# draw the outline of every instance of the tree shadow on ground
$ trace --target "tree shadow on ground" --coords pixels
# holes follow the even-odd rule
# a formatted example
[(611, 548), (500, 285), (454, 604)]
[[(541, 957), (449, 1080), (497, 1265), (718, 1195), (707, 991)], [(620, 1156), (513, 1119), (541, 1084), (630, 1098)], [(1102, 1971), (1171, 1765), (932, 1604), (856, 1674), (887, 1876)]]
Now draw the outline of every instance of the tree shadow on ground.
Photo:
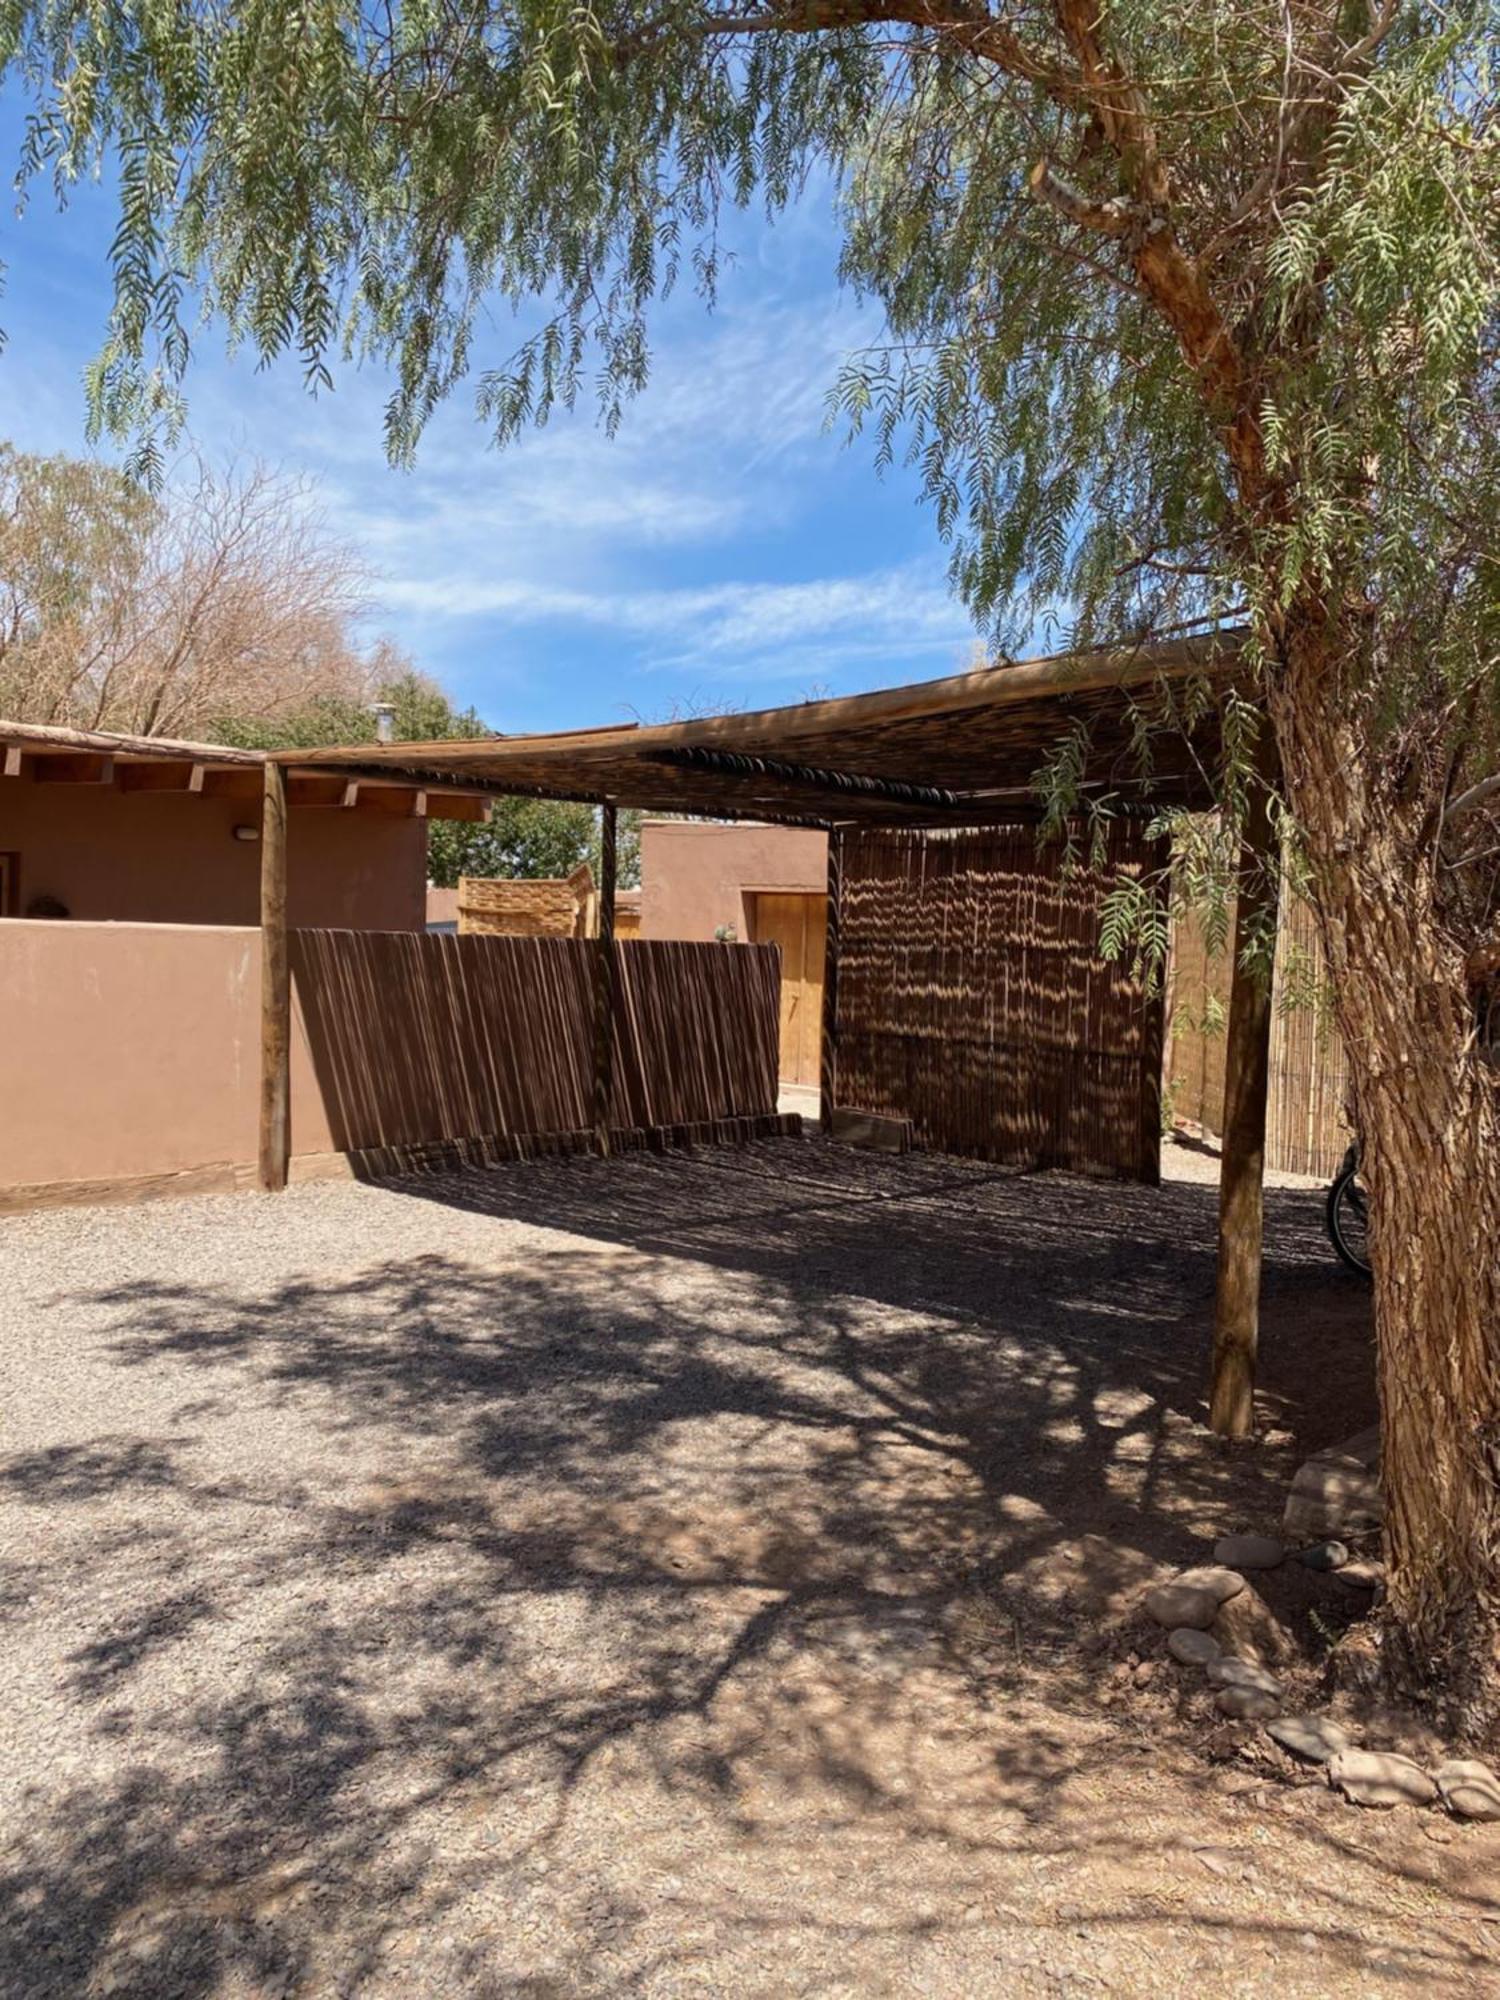
[[(73, 1754), (30, 1784), (24, 1829), (0, 1880), (0, 1987), (17, 1993), (446, 1992), (648, 1993), (710, 1970), (717, 1991), (816, 1991), (853, 1974), (872, 1991), (925, 1954), (962, 1989), (970, 1956), (998, 1990), (1029, 1990), (1199, 1927), (1205, 1952), (1275, 1951), (1311, 1931), (1341, 1978), (1380, 1939), (1401, 1982), (1451, 1986), (1489, 1963), (1472, 1939), (1483, 1876), (1448, 1866), (1441, 1917), (1405, 1930), (1391, 1916), (1394, 1885), (1431, 1898), (1426, 1856), (1368, 1849), (1308, 1796), (1254, 1889), (1179, 1878), (1174, 1829), (1209, 1828), (1251, 1853), (1252, 1830), (1211, 1769), (1172, 1738), (1139, 1743), (1100, 1707), (1097, 1647), (1157, 1565), (1191, 1560), (1217, 1528), (1275, 1514), (1289, 1454), (1228, 1452), (1168, 1417), (1197, 1407), (1213, 1215), (1205, 1191), (1128, 1189), (800, 1148), (451, 1176), (403, 1191), (506, 1227), (488, 1264), (434, 1251), (256, 1289), (194, 1277), (129, 1280), (72, 1305), (105, 1316), (108, 1362), (161, 1387), (161, 1428), (0, 1463), (15, 1508), (72, 1531), (11, 1561), (8, 1591), (44, 1632), (66, 1626), (52, 1713)], [(1327, 1424), (1296, 1386), (1368, 1375), (1366, 1306), (1323, 1258), (1302, 1197), (1273, 1202), (1267, 1317), (1272, 1407), (1286, 1421)], [(1321, 1363), (1299, 1370), (1286, 1355), (1322, 1298)]]

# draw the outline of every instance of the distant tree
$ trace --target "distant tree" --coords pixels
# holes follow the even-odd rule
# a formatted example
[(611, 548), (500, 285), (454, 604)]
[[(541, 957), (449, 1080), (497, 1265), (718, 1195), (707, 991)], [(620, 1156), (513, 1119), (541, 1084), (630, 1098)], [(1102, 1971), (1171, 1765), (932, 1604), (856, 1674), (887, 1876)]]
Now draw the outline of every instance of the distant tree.
[[(474, 739), (494, 734), (473, 709), (456, 710), (442, 687), (386, 641), (377, 647), (371, 660), (369, 685), (361, 697), (323, 697), (295, 713), (275, 719), (240, 714), (221, 717), (213, 724), (212, 739), (252, 748), (314, 748), (376, 740), (376, 703), (392, 708), (392, 736), (398, 743)], [(494, 801), (488, 825), (436, 820), (429, 825), (428, 874), (435, 886), (453, 887), (463, 875), (536, 878), (563, 877), (587, 860), (598, 874), (600, 841), (597, 811), (586, 804), (503, 796)], [(621, 812), (618, 842), (618, 878), (622, 887), (639, 882), (639, 814)]]
[(367, 671), (351, 634), (359, 603), (360, 571), (352, 551), (325, 529), (303, 485), (255, 467), (223, 476), (194, 461), (153, 495), (109, 466), (62, 456), (41, 458), (0, 446), (0, 713), (14, 718), (155, 735), (202, 736), (229, 701), (266, 718), (284, 717), (310, 705), (357, 701)]
[(494, 801), (489, 824), (434, 823), (429, 840), (429, 875), (437, 886), (454, 887), (461, 876), (556, 878), (566, 876), (583, 861), (594, 862), (597, 852), (597, 812), (588, 805), (507, 796)]

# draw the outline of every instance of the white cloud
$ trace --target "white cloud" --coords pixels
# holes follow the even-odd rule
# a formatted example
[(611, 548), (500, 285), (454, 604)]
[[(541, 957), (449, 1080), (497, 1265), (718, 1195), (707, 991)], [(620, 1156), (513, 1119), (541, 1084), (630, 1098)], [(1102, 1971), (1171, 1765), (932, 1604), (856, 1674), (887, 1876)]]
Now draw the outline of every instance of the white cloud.
[(385, 587), (382, 598), (392, 609), (422, 618), (482, 618), (510, 625), (580, 624), (628, 635), (645, 644), (647, 666), (661, 671), (694, 668), (734, 678), (789, 677), (842, 662), (961, 650), (971, 633), (969, 621), (947, 592), (911, 565), (859, 575), (821, 578), (797, 583), (725, 582), (698, 587), (596, 592), (516, 579), (417, 578)]

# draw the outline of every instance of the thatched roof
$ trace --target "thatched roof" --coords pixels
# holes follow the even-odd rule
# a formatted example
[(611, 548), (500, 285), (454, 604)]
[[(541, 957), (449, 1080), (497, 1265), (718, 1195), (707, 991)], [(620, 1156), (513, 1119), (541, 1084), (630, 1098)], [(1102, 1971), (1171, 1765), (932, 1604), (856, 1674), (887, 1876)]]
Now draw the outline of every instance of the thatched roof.
[[(455, 741), (350, 746), (313, 753), (320, 767), (400, 777), (414, 785), (438, 776), (508, 792), (633, 806), (656, 812), (816, 823), (942, 824), (1012, 817), (1034, 807), (1035, 774), (1064, 739), (1077, 732), (1086, 786), (1156, 802), (1202, 803), (1218, 744), (1217, 703), (1210, 697), (1234, 669), (1241, 635), (1222, 634), (1034, 659), (862, 695), (654, 726), (617, 725), (558, 733)], [(1143, 733), (1150, 743), (1150, 768), (1143, 771), (1139, 748)], [(284, 753), (284, 761), (311, 762), (303, 753)]]

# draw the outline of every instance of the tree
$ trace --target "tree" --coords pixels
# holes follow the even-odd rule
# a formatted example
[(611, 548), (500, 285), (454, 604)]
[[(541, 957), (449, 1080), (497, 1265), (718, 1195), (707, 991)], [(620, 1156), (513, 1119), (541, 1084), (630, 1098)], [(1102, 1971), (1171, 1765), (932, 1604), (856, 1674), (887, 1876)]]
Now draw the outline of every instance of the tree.
[[(478, 374), (478, 409), (502, 443), (598, 379), (607, 424), (647, 376), (650, 301), (682, 271), (713, 292), (724, 202), (786, 204), (815, 172), (836, 182), (845, 234), (844, 276), (883, 305), (889, 338), (837, 386), (846, 416), (919, 464), (963, 594), (1002, 642), (1063, 603), (1080, 638), (1245, 613), (1253, 691), (1225, 702), (1221, 796), (1233, 823), (1273, 784), (1323, 930), (1370, 1170), (1388, 1521), (1390, 1652), (1446, 1692), (1453, 1718), (1477, 1735), (1500, 1719), (1500, 1114), (1478, 1027), (1495, 1000), (1500, 727), (1496, 283), (1500, 230), (1491, 4), (1410, 0), (950, 0), (471, 0), (287, 10), (270, 0), (129, 10), (5, 0), (0, 55), (23, 66), (38, 108), (21, 169), (70, 175), (117, 151), (121, 205), (114, 317), (90, 390), (99, 421), (134, 433), (148, 473), (176, 416), (188, 351), (183, 272), (237, 337), (266, 354), (295, 350), (317, 386), (343, 343), (392, 360), (389, 450), (409, 457), (427, 414), (472, 365), (479, 303), (493, 291), (539, 313), (513, 357)], [(1254, 750), (1262, 705), (1272, 724), (1280, 776)], [(1060, 757), (1049, 783), (1065, 805), (1072, 762)]]
[[(421, 673), (389, 642), (379, 644), (370, 662), (368, 686), (359, 698), (324, 696), (293, 714), (271, 719), (259, 714), (218, 717), (210, 733), (213, 740), (254, 748), (314, 748), (376, 740), (376, 704), (389, 709), (393, 740), (413, 742), (480, 738), (494, 734), (472, 707), (458, 712), (438, 682)], [(599, 820), (593, 807), (561, 801), (505, 797), (494, 800), (488, 824), (433, 820), (428, 828), (428, 875), (437, 887), (454, 887), (462, 875), (534, 878), (564, 877), (586, 859), (599, 870)], [(638, 814), (621, 813), (617, 875), (623, 887), (639, 883)]]
[(194, 462), (154, 496), (110, 467), (62, 456), (45, 459), (0, 447), (0, 712), (16, 719), (177, 736), (203, 735), (217, 711), (232, 699), (272, 718), (314, 701), (357, 700), (366, 670), (349, 632), (360, 582), (354, 556), (322, 527), (299, 484), (255, 467), (224, 478)]

